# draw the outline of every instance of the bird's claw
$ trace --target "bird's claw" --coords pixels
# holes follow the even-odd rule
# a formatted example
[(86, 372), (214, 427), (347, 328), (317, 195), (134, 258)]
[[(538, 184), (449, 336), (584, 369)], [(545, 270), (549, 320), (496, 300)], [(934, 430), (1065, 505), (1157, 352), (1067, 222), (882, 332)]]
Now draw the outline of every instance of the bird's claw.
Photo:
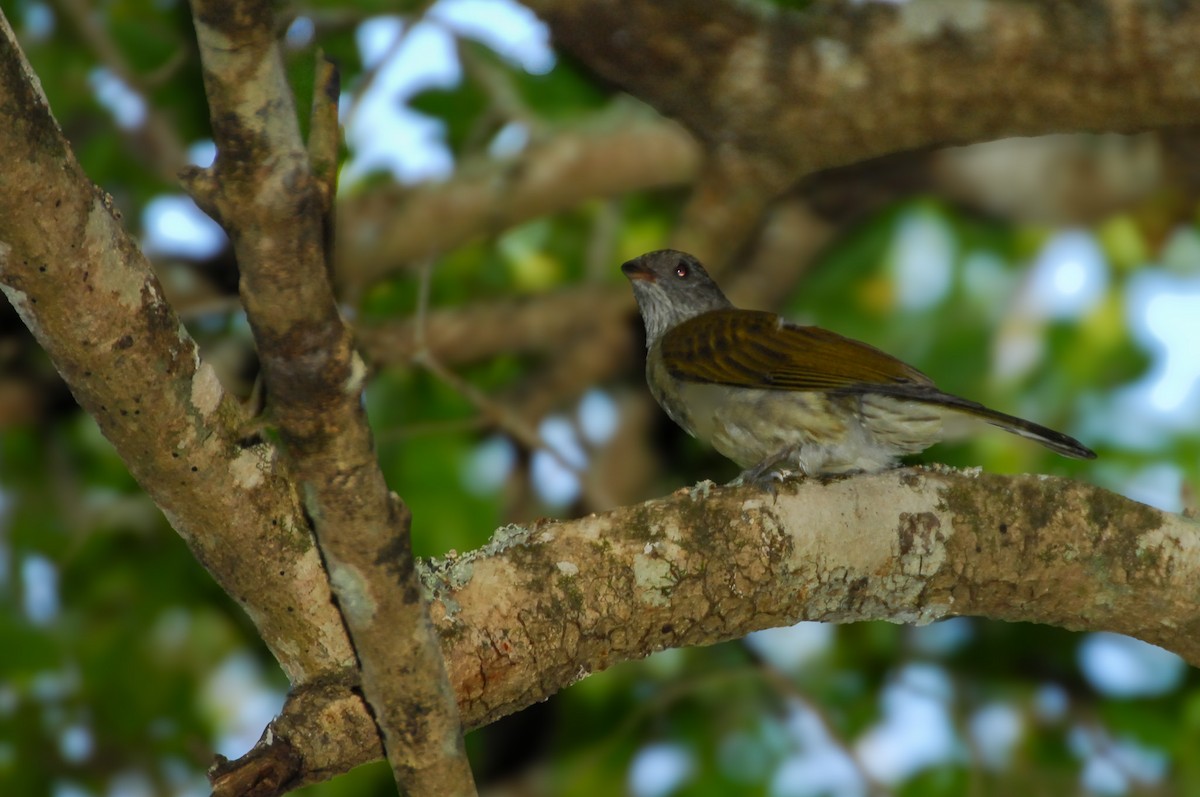
[(742, 472), (737, 478), (729, 482), (729, 486), (736, 486), (751, 485), (768, 492), (773, 496), (777, 494), (779, 486), (786, 482), (805, 478), (805, 474), (801, 471), (783, 468), (763, 467), (757, 466)]

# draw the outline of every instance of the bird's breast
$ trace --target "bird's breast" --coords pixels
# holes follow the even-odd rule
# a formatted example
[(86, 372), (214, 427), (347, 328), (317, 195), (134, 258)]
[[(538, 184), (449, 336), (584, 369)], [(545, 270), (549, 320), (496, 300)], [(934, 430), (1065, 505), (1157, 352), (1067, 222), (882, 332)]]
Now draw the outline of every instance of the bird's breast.
[(853, 431), (847, 427), (851, 419), (831, 405), (827, 395), (819, 392), (783, 391), (734, 387), (705, 383), (680, 382), (679, 387), (681, 401), (691, 419), (691, 431), (697, 437), (708, 442), (718, 451), (743, 467), (750, 467), (785, 449), (826, 444), (846, 439)]
[(653, 347), (648, 354), (646, 369), (647, 381), (651, 393), (656, 401), (673, 421), (694, 437), (699, 436), (703, 440), (709, 439), (697, 434), (692, 418), (692, 414), (681, 393), (682, 382), (670, 374), (663, 363), (658, 347)]

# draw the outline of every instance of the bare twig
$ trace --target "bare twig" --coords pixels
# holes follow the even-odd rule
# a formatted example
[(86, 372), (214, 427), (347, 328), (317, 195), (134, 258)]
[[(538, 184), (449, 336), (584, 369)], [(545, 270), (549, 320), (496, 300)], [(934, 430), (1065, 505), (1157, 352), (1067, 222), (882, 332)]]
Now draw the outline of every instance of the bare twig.
[(534, 132), (541, 126), (540, 121), (521, 96), (510, 75), (499, 66), (481, 55), (472, 43), (457, 39), (457, 52), (464, 71), (484, 89), (492, 107), (492, 112), (499, 122), (520, 122)]
[[(376, 62), (361, 74), (352, 95), (343, 120), (346, 127), (350, 127), (356, 117), (363, 98), (373, 86), (382, 72), (403, 47), (414, 27), (420, 23), (433, 3), (429, 0), (424, 0), (404, 15), (401, 27)], [(364, 18), (361, 12), (355, 11), (324, 9), (314, 9), (310, 15), (317, 29), (336, 30), (340, 28), (357, 26)]]
[(348, 128), (352, 126), (356, 118), (363, 99), (371, 89), (382, 71), (391, 61), (403, 46), (412, 28), (412, 23), (406, 21), (397, 32), (381, 55), (377, 62), (365, 70), (361, 75), (348, 104), (344, 117), (344, 125)]

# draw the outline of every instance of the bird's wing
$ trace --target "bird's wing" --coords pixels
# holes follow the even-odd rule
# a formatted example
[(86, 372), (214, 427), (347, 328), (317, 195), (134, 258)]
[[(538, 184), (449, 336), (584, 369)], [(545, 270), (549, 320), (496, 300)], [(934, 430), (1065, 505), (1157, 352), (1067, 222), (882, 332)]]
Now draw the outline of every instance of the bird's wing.
[(734, 309), (724, 309), (707, 312), (680, 324), (666, 333), (661, 340), (661, 356), (670, 374), (678, 379), (760, 389), (854, 391), (867, 386), (902, 395), (910, 392), (924, 397), (933, 388), (932, 381), (920, 371), (873, 347), (820, 328), (792, 325), (772, 313)]

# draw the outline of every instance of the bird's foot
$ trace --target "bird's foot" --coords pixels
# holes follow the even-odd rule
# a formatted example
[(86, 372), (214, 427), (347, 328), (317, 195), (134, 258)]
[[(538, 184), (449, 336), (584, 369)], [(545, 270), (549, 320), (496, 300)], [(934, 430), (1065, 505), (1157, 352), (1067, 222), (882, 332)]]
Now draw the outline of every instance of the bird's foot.
[(780, 485), (788, 481), (799, 480), (806, 478), (806, 474), (801, 470), (796, 470), (777, 466), (784, 461), (785, 457), (773, 457), (757, 465), (742, 472), (739, 476), (729, 483), (729, 486), (753, 485), (775, 495)]

